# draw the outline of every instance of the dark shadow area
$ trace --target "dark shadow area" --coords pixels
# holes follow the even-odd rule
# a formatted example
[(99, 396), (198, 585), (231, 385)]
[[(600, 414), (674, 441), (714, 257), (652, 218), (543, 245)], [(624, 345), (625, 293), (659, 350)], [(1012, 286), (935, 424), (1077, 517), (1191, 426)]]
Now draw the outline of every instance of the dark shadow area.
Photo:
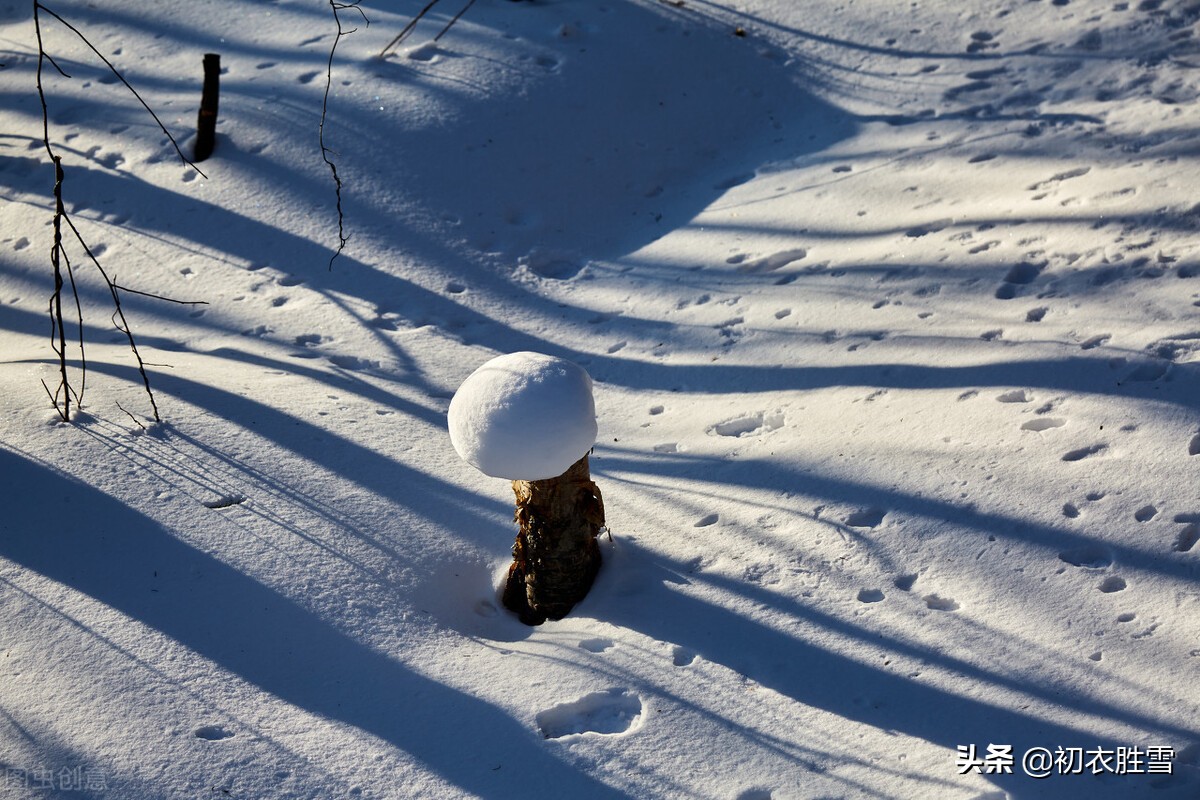
[[(45, 466), (0, 448), (0, 471), (8, 491), (29, 501), (12, 506), (0, 522), (0, 556), (82, 593), (153, 628), (260, 689), (313, 714), (351, 725), (408, 753), (425, 768), (464, 791), (483, 796), (521, 796), (528, 791), (532, 774), (571, 797), (617, 798), (626, 796), (548, 754), (536, 733), (521, 726), (498, 708), (413, 672), (396, 661), (357, 642), (318, 617), (251, 578), (171, 536), (156, 523), (106, 495)], [(495, 760), (480, 761), (479, 752), (495, 753)]]
[[(459, 220), (457, 233), (482, 249), (522, 256), (532, 251), (530, 269), (555, 278), (579, 270), (581, 259), (612, 257), (630, 252), (685, 224), (731, 187), (749, 180), (763, 163), (817, 152), (854, 133), (852, 117), (804, 89), (790, 71), (781, 68), (779, 52), (734, 36), (728, 28), (708, 25), (651, 3), (623, 2), (609, 12), (621, 35), (591, 36), (588, 24), (537, 43), (544, 53), (525, 63), (519, 60), (496, 67), (526, 73), (502, 94), (470, 98), (473, 115), (488, 122), (484, 130), (455, 120), (446, 125), (396, 132), (390, 142), (403, 166), (406, 190), (426, 200), (430, 210)], [(425, 90), (445, 89), (437, 72), (416, 69), (417, 62), (401, 57), (380, 64), (379, 80), (407, 83)], [(549, 33), (564, 22), (563, 10), (534, 6), (493, 11), (493, 21), (511, 12), (539, 19)], [(445, 59), (476, 58), (455, 52), (457, 39), (431, 57)], [(436, 142), (438, 157), (427, 156), (431, 142)]]
[[(1009, 708), (964, 683), (962, 694), (854, 660), (690, 595), (683, 588), (692, 582), (687, 568), (624, 538), (619, 543), (626, 565), (638, 564), (642, 572), (638, 591), (606, 604), (603, 619), (639, 632), (651, 638), (681, 645), (802, 703), (881, 730), (906, 734), (947, 748), (946, 776), (953, 776), (956, 747), (975, 743), (983, 753), (989, 743), (1010, 744), (1017, 755), (1035, 747), (1113, 748), (1134, 743), (1113, 741), (1101, 732), (1047, 722), (1021, 709)], [(1151, 788), (1179, 789), (1155, 794), (1164, 797), (1190, 797), (1186, 776), (1178, 775), (1164, 782), (1160, 776), (1068, 775), (1036, 780), (1023, 775), (1018, 761), (1014, 774), (988, 776), (998, 786), (1018, 798), (1125, 798), (1142, 795)], [(887, 647), (893, 646), (952, 672), (965, 667), (959, 659), (897, 642), (889, 642), (791, 602), (785, 610), (795, 617)], [(1048, 699), (1061, 706), (1103, 716), (1115, 711), (1102, 701), (1043, 690)], [(1197, 738), (1200, 732), (1159, 725), (1127, 711), (1113, 715), (1154, 735)], [(720, 587), (774, 606), (782, 600), (774, 594), (726, 582)], [(980, 675), (971, 676), (1037, 694), (1039, 687), (1007, 684), (993, 675)]]
[(656, 454), (652, 462), (603, 445), (597, 449), (594, 470), (599, 476), (607, 473), (648, 474), (661, 481), (676, 478), (701, 479), (718, 486), (750, 488), (781, 493), (789, 492), (820, 498), (831, 503), (871, 507), (920, 519), (945, 521), (980, 533), (1046, 548), (1057, 558), (1058, 554), (1100, 548), (1112, 562), (1200, 586), (1200, 565), (1193, 559), (1175, 557), (1168, 551), (1157, 552), (1124, 544), (1115, 544), (1087, 534), (1037, 523), (1030, 520), (977, 509), (972, 505), (957, 505), (933, 498), (909, 494), (898, 489), (828, 477), (816, 471), (790, 466), (782, 461), (743, 458), (727, 459)]

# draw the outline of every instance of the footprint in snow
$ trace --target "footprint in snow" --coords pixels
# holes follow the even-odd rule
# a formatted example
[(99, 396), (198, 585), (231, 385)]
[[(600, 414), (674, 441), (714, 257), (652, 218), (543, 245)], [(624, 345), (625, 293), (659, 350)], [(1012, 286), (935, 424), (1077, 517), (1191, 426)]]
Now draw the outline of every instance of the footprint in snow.
[(679, 667), (683, 667), (691, 665), (696, 659), (696, 653), (689, 649), (681, 646), (674, 646), (672, 652), (672, 657), (674, 666)]
[(874, 528), (881, 524), (886, 515), (887, 511), (878, 507), (868, 507), (868, 508), (856, 510), (845, 517), (844, 522), (848, 527), (863, 528)]
[(1178, 523), (1190, 523), (1179, 533), (1173, 546), (1174, 552), (1189, 552), (1200, 540), (1200, 515), (1177, 515), (1174, 521)]
[(1042, 432), (1056, 428), (1062, 427), (1066, 425), (1066, 420), (1058, 418), (1041, 417), (1026, 422), (1022, 424), (1020, 429), (1025, 431)]
[(235, 734), (218, 725), (207, 725), (196, 729), (193, 733), (195, 737), (208, 741), (218, 741), (234, 737)]
[(1045, 180), (1033, 184), (1026, 188), (1030, 191), (1037, 191), (1048, 188), (1068, 180), (1086, 175), (1091, 171), (1091, 167), (1080, 167), (1058, 173)]
[(1061, 552), (1058, 557), (1063, 561), (1074, 566), (1093, 569), (1102, 569), (1111, 565), (1113, 560), (1111, 554), (1107, 548), (1096, 544), (1089, 544)]
[(360, 358), (353, 356), (332, 356), (328, 358), (330, 363), (337, 367), (350, 371), (360, 371), (379, 370), (382, 366), (381, 362)]
[(770, 789), (758, 788), (752, 788), (739, 793), (734, 800), (773, 800), (773, 794)]
[(641, 698), (631, 691), (618, 688), (586, 695), (578, 700), (558, 705), (536, 714), (536, 723), (544, 738), (553, 739), (581, 735), (619, 735), (634, 731), (641, 727), (644, 708)]
[(1096, 455), (1106, 450), (1108, 445), (1101, 443), (1086, 447), (1075, 449), (1068, 452), (1063, 455), (1061, 460), (1065, 462), (1077, 462)]
[(807, 250), (801, 247), (777, 252), (767, 256), (742, 263), (739, 267), (739, 271), (756, 273), (775, 271), (794, 262), (804, 259), (807, 255)]
[(952, 612), (960, 609), (961, 607), (959, 603), (953, 599), (942, 597), (936, 594), (929, 594), (922, 598), (928, 608), (932, 610)]
[(741, 416), (715, 424), (708, 429), (708, 433), (729, 437), (739, 437), (776, 430), (784, 425), (785, 419), (783, 412), (776, 412), (769, 414), (765, 412), (758, 412), (754, 414)]
[(857, 595), (857, 600), (865, 604), (870, 604), (880, 602), (885, 599), (885, 595), (883, 591), (878, 589), (861, 589)]

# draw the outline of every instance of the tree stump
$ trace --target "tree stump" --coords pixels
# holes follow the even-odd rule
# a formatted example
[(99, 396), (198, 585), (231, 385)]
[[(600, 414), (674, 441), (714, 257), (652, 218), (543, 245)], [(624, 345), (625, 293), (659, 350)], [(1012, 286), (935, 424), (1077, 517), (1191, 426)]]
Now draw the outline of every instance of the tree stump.
[(509, 571), (503, 595), (503, 604), (528, 625), (540, 625), (547, 619), (560, 620), (587, 594), (600, 567), (601, 557), (597, 537), (604, 524), (604, 511), (601, 493), (590, 477), (587, 454), (558, 477), (534, 481), (514, 480), (512, 484), (516, 499), (515, 517), (519, 530), (513, 549), (514, 560)]
[(220, 54), (206, 53), (203, 59), (204, 78), (201, 103), (198, 116), (197, 133), (194, 145), (193, 162), (200, 162), (208, 158), (213, 152), (215, 145), (215, 129), (218, 115), (219, 95)]

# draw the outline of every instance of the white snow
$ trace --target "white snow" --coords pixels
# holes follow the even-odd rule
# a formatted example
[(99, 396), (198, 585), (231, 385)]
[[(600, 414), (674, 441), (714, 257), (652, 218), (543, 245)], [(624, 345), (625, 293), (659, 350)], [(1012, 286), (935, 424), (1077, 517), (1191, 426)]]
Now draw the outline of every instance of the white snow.
[[(338, 233), (333, 184), (316, 139), (333, 30), (330, 4), (315, 0), (51, 1), (112, 60), (190, 150), (206, 51), (223, 56), (217, 150), (198, 172), (182, 164), (148, 115), (69, 30), (48, 19), (43, 39), (68, 80), (47, 63), (43, 77), (67, 209), (111, 275), (132, 288), (209, 305), (180, 306), (129, 293), (123, 300), (166, 423), (154, 426), (128, 346), (111, 325), (111, 301), (80, 248), (69, 252), (83, 304), (88, 375), (84, 415), (59, 423), (40, 384), (58, 379), (48, 320), (54, 174), (44, 150), (30, 3), (0, 2), (0, 769), (0, 798), (675, 798), (1188, 799), (1200, 797), (1200, 150), (1200, 9), (1185, 0), (682, 0), (478, 0), (436, 45), (431, 41), (465, 2), (438, 3), (393, 57), (375, 57), (426, 0), (365, 0), (336, 51), (325, 138), (342, 180), (348, 248), (329, 268)], [(446, 434), (451, 396), (481, 363), (516, 352), (540, 352), (575, 363), (592, 377), (600, 428), (590, 462), (611, 529), (594, 589), (565, 620), (529, 629), (497, 601), (514, 534), (511, 488), (462, 462)], [(1021, 759), (1040, 748), (1093, 759), (1080, 773), (1032, 779)], [(1015, 755), (971, 769), (970, 755), (1008, 744)]]
[(453, 397), (448, 410), (449, 437), (459, 455), (486, 475), (517, 480), (535, 480), (557, 477), (586, 454), (596, 441), (597, 425), (591, 378), (581, 367), (565, 359), (532, 352), (516, 352), (491, 359), (466, 378)]

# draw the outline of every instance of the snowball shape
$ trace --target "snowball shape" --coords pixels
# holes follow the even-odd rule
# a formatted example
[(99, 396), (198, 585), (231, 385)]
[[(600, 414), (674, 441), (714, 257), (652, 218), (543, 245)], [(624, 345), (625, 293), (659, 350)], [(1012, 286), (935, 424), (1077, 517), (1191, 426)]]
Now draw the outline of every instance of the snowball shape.
[(583, 368), (564, 359), (532, 352), (518, 352), (493, 358), (467, 377), (451, 400), (448, 415), (449, 435), (454, 448), (463, 459), (487, 475), (515, 480), (536, 480), (557, 477), (587, 453), (595, 443), (597, 430), (591, 378)]

